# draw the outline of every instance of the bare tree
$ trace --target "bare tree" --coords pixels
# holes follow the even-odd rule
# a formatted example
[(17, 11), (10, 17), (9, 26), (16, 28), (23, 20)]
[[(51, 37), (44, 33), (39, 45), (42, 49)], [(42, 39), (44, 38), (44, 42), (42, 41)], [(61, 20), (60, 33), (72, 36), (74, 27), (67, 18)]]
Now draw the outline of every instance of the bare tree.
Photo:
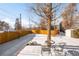
[(3, 30), (8, 30), (10, 28), (9, 24), (4, 21), (0, 21), (0, 30), (5, 31)]
[(48, 35), (47, 42), (48, 40), (47, 46), (50, 47), (51, 45), (51, 23), (52, 19), (55, 20), (57, 18), (54, 18), (54, 16), (55, 14), (53, 13), (57, 11), (57, 7), (60, 5), (58, 4), (54, 6), (52, 6), (52, 3), (43, 3), (41, 4), (36, 4), (38, 5), (34, 8), (32, 8), (37, 15), (44, 19), (48, 21)]
[(40, 29), (47, 29), (47, 20), (42, 18), (41, 17), (40, 25)]
[(72, 3), (68, 4), (68, 5), (63, 12), (62, 15), (63, 18), (62, 25), (65, 29), (71, 28), (73, 23), (73, 19), (74, 13), (76, 9), (76, 4), (75, 3)]

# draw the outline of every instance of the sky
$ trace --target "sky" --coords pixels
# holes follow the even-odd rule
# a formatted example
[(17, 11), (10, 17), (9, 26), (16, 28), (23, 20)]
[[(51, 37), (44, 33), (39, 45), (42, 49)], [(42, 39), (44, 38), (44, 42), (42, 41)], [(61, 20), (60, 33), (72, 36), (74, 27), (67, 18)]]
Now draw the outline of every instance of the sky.
[[(30, 19), (30, 25), (31, 23), (33, 27), (35, 25), (34, 22), (31, 21), (32, 20), (33, 20), (38, 23), (39, 23), (38, 19), (39, 21), (39, 17), (33, 13), (31, 7), (34, 7), (35, 5), (36, 4), (28, 3), (0, 3), (0, 20), (3, 21), (4, 21), (10, 24), (10, 26), (14, 28), (15, 22), (17, 17), (18, 18), (19, 18), (21, 13), (22, 17), (22, 26), (27, 27), (29, 27), (29, 17), (31, 20)], [(62, 4), (59, 8), (58, 6), (59, 11), (57, 13), (58, 15), (62, 12), (63, 8), (64, 6), (65, 8), (65, 4)], [(58, 22), (62, 21), (60, 19), (62, 18), (59, 18)], [(77, 6), (78, 8), (79, 10), (79, 6)]]
[(30, 4), (26, 3), (28, 4), (20, 3), (4, 3), (6, 4), (2, 3), (2, 5), (0, 2), (0, 19), (1, 21), (5, 21), (9, 23), (13, 28), (15, 23), (16, 18), (19, 18), (20, 16), (20, 12), (22, 16), (22, 24), (23, 26), (27, 26), (29, 23), (29, 17), (32, 15), (31, 10), (32, 12), (31, 8), (33, 5), (34, 4)]

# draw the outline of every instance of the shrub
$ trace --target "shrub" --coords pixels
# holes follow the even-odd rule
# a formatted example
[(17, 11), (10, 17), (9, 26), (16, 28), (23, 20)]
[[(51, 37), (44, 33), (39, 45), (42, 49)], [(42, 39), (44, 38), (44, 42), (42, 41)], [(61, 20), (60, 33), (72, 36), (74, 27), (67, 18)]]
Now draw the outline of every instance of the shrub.
[(72, 35), (73, 33), (72, 37), (77, 38), (79, 38), (79, 29), (77, 29), (73, 30), (73, 31)]

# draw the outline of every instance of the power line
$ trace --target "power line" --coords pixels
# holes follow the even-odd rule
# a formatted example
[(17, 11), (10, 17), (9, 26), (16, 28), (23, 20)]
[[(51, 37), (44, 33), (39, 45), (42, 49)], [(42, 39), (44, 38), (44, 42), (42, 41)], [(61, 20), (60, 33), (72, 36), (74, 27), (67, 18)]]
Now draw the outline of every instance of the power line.
[(11, 14), (13, 13), (7, 11), (7, 10), (0, 8), (0, 11), (2, 11), (6, 14), (4, 15), (12, 15), (12, 16), (8, 17), (10, 16), (7, 17), (11, 18), (14, 18), (16, 16), (13, 15)]
[[(17, 17), (10, 12), (4, 9), (0, 8), (0, 11), (3, 11), (3, 13), (6, 13), (1, 15), (11, 18), (13, 18)], [(24, 9), (24, 11), (25, 11), (25, 10)], [(18, 10), (18, 12), (19, 12), (19, 11)], [(0, 14), (1, 14), (1, 13), (0, 12)]]

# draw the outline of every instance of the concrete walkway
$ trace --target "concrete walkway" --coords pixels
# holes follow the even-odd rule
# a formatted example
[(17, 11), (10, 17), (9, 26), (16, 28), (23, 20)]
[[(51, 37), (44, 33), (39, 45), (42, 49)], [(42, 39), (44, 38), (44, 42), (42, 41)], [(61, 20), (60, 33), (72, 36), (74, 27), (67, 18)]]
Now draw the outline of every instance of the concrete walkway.
[(11, 41), (0, 45), (0, 56), (15, 56), (25, 47), (27, 42), (33, 39), (34, 36), (35, 38), (35, 34), (31, 34), (27, 35), (18, 39), (14, 40)]

